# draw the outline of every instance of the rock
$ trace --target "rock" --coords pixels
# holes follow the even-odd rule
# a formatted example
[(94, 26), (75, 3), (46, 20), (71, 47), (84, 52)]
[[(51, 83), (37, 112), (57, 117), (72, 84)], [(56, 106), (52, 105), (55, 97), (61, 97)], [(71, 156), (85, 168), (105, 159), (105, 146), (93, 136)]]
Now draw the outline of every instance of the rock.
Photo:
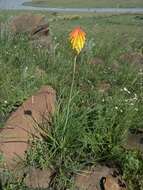
[(125, 149), (132, 150), (138, 150), (142, 152), (143, 152), (143, 129), (138, 129), (134, 130), (130, 130), (128, 133), (126, 141), (124, 145), (123, 145)]
[(46, 18), (42, 15), (37, 15), (29, 13), (27, 14), (23, 14), (15, 17), (10, 21), (9, 26), (11, 32), (15, 34), (23, 34), (23, 33), (28, 35), (30, 42), (31, 46), (35, 48), (44, 48), (51, 49), (52, 47), (52, 39), (49, 30), (49, 25), (45, 19)]
[(2, 189), (1, 186), (2, 184), (2, 187), (6, 186), (7, 182), (12, 183), (13, 183), (14, 179), (16, 182), (20, 182), (22, 181), (24, 185), (28, 187), (28, 189), (47, 189), (49, 187), (52, 180), (53, 179), (54, 171), (53, 172), (50, 168), (42, 169), (33, 167), (29, 167), (24, 166), (20, 167), (18, 169), (11, 172), (8, 171), (0, 168), (0, 189)]
[(104, 177), (105, 181), (103, 182), (104, 184), (105, 190), (124, 190), (122, 189), (126, 190), (126, 186), (124, 182), (123, 183), (120, 179), (116, 179), (110, 175), (108, 175), (108, 177), (107, 175), (105, 179)]
[(96, 57), (92, 59), (89, 64), (94, 65), (103, 65), (104, 64), (104, 60), (103, 59), (99, 57)]
[(14, 169), (20, 161), (21, 162), (22, 162), (25, 154), (30, 145), (30, 141), (33, 137), (38, 138), (39, 138), (41, 134), (43, 135), (41, 130), (40, 129), (39, 124), (41, 124), (45, 122), (50, 122), (51, 116), (54, 113), (56, 101), (56, 93), (54, 89), (49, 86), (43, 86), (37, 93), (32, 96), (21, 105), (15, 112), (11, 114), (10, 118), (7, 121), (4, 128), (2, 130), (1, 128), (0, 137), (0, 151), (3, 155), (5, 160), (5, 166), (10, 169)]
[(101, 93), (107, 93), (111, 88), (111, 87), (110, 83), (105, 81), (101, 81), (97, 86), (98, 91)]
[(49, 186), (51, 179), (52, 175), (52, 171), (49, 169), (45, 169), (31, 168), (27, 174), (25, 178), (24, 183), (25, 183), (27, 187), (34, 189), (47, 189)]
[(32, 40), (30, 41), (30, 45), (34, 48), (46, 48), (50, 50), (52, 47), (52, 40), (50, 36), (43, 36), (34, 40)]
[(33, 39), (36, 38), (38, 38), (42, 36), (49, 36), (49, 24), (44, 24), (37, 26), (32, 30), (31, 35)]
[(126, 186), (124, 182), (122, 180), (120, 176), (116, 170), (115, 168), (110, 168), (106, 166), (104, 166), (98, 165), (94, 168), (87, 169), (81, 172), (81, 174), (77, 175), (75, 179), (75, 185), (78, 189), (79, 190), (103, 190), (101, 189), (110, 190), (126, 190)]
[(23, 14), (16, 16), (11, 20), (9, 26), (10, 24), (10, 28), (12, 32), (16, 34), (21, 33), (25, 33), (32, 34), (36, 29), (37, 28), (42, 25), (46, 24), (45, 21), (45, 17), (42, 15), (36, 15), (29, 13), (27, 14)]
[(29, 42), (31, 43), (33, 47), (38, 48), (44, 48), (51, 49), (52, 47), (52, 40), (51, 36), (49, 32), (49, 26), (48, 24), (45, 24), (37, 26), (35, 29), (34, 28), (31, 34), (31, 39), (33, 39)]

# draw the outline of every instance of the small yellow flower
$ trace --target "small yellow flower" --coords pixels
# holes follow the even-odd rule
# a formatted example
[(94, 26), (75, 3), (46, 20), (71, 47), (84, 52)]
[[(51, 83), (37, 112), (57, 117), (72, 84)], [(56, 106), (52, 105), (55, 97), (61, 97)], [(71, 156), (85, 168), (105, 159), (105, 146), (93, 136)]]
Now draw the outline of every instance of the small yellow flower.
[(73, 50), (76, 50), (77, 54), (79, 54), (83, 48), (85, 43), (86, 37), (86, 33), (79, 27), (75, 28), (70, 34), (70, 40), (72, 47)]

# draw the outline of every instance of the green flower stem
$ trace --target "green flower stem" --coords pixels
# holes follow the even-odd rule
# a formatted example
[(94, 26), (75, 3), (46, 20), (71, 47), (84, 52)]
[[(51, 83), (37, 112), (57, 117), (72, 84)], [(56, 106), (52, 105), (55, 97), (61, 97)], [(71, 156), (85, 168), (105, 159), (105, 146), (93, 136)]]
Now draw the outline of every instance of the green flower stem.
[(72, 78), (72, 82), (71, 86), (70, 91), (69, 99), (67, 107), (66, 118), (64, 128), (64, 134), (67, 126), (67, 125), (69, 117), (70, 110), (70, 106), (71, 104), (73, 91), (74, 85), (75, 75), (76, 69), (77, 55), (74, 57), (73, 73)]

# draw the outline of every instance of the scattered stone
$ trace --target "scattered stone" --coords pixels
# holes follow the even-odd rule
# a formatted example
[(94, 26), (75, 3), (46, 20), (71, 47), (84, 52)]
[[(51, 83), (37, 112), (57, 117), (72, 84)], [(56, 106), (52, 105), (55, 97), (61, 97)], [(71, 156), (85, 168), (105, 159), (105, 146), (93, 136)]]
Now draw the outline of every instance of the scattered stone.
[(110, 92), (108, 91), (112, 88), (111, 87), (110, 83), (105, 81), (101, 81), (97, 86), (98, 91), (101, 93), (105, 93)]
[(118, 171), (114, 168), (110, 168), (106, 166), (104, 166), (98, 165), (94, 168), (87, 169), (81, 172), (81, 174), (77, 175), (75, 179), (75, 185), (78, 189), (79, 190), (126, 190), (126, 186), (125, 182), (121, 179), (121, 176), (120, 176)]
[(24, 181), (27, 187), (34, 189), (47, 189), (49, 187), (52, 175), (52, 171), (49, 169), (45, 169), (31, 168), (27, 174)]
[(30, 45), (34, 48), (46, 48), (50, 50), (51, 50), (52, 46), (52, 40), (50, 36), (41, 36), (41, 37), (34, 40), (32, 40), (30, 41)]
[(35, 77), (40, 78), (44, 77), (45, 75), (46, 77), (46, 72), (38, 66), (35, 68)]
[(142, 152), (143, 152), (143, 129), (137, 129), (135, 130), (131, 130), (128, 132), (127, 139), (124, 145), (124, 148), (130, 150), (138, 150)]
[(112, 70), (112, 71), (117, 72), (120, 70), (120, 66), (118, 62), (118, 61), (115, 60), (112, 64), (111, 66)]
[(94, 65), (103, 65), (104, 64), (104, 60), (103, 59), (99, 57), (96, 57), (92, 59), (89, 64)]
[(140, 53), (138, 53), (134, 52), (136, 53), (127, 53), (123, 54), (120, 56), (120, 60), (123, 62), (125, 62), (138, 66), (143, 66), (143, 55)]
[(41, 124), (45, 122), (45, 121), (50, 122), (51, 118), (51, 115), (53, 115), (55, 109), (56, 99), (56, 93), (54, 89), (49, 86), (43, 86), (37, 93), (32, 96), (21, 105), (15, 112), (11, 114), (10, 118), (7, 121), (4, 128), (2, 130), (1, 128), (0, 137), (0, 151), (3, 155), (5, 160), (5, 166), (10, 169), (14, 169), (20, 162), (23, 162), (23, 160), (25, 153), (29, 147), (30, 145), (30, 140), (34, 138), (39, 138), (41, 134), (43, 135), (41, 130), (40, 129), (39, 124)]

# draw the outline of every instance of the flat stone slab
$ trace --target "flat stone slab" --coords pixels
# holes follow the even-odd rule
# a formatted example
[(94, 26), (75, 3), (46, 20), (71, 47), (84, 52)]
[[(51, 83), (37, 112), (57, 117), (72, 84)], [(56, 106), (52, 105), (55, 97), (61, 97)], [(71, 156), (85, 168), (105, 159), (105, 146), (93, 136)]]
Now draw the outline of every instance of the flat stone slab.
[(75, 181), (75, 185), (78, 190), (126, 190), (126, 186), (121, 177), (115, 168), (110, 168), (106, 166), (98, 165), (97, 166), (92, 168), (88, 168), (82, 171), (81, 172), (80, 174), (76, 176)]
[(49, 86), (43, 86), (40, 90), (23, 103), (15, 112), (13, 112), (7, 121), (3, 129), (1, 130), (0, 135), (0, 152), (3, 154), (5, 162), (5, 166), (11, 169), (12, 167), (12, 169), (17, 166), (17, 164), (23, 160), (25, 153), (26, 152), (30, 145), (30, 140), (37, 137), (38, 139), (40, 136), (42, 131), (40, 131), (39, 125), (41, 125), (45, 122), (49, 122), (51, 117), (53, 114), (55, 109), (56, 99), (56, 93), (54, 89)]

